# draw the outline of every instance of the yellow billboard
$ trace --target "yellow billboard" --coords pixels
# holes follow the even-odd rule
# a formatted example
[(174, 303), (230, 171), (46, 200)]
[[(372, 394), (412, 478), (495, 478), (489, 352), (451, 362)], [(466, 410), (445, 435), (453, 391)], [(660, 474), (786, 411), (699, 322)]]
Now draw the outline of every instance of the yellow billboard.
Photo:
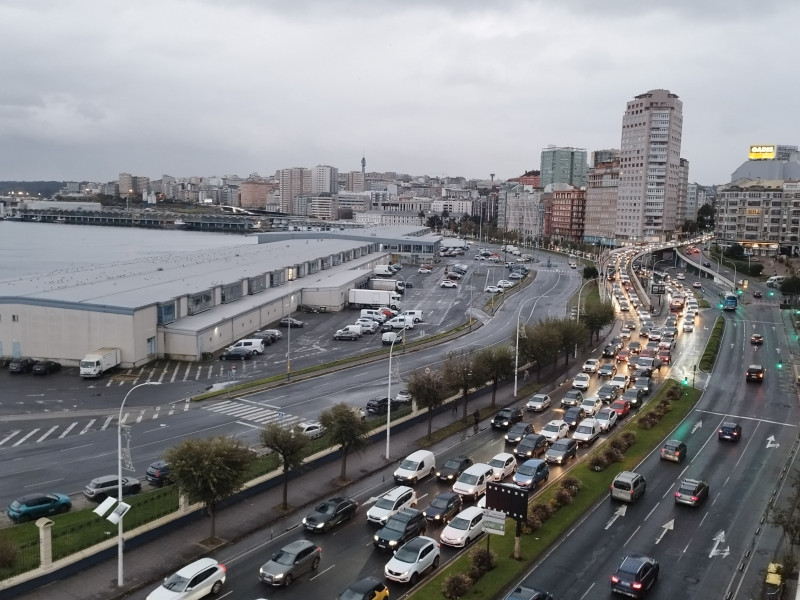
[(751, 145), (749, 152), (749, 160), (768, 160), (775, 159), (776, 153), (775, 145)]

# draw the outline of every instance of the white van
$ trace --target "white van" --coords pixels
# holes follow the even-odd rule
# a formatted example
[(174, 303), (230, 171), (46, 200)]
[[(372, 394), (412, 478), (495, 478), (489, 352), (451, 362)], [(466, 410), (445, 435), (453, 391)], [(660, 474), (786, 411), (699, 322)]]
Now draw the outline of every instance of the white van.
[(386, 321), (388, 325), (395, 329), (414, 329), (414, 319), (410, 317), (402, 316), (398, 316)]
[(582, 420), (577, 426), (575, 431), (571, 437), (579, 444), (591, 445), (600, 435), (601, 431), (600, 423), (597, 420), (588, 418)]
[(352, 325), (348, 325), (344, 327), (343, 326), (343, 330), (352, 332), (356, 334), (360, 337), (363, 333), (362, 327), (358, 324), (354, 324)]
[(453, 486), (452, 491), (464, 497), (469, 498), (472, 500), (476, 500), (485, 494), (488, 482), (493, 480), (494, 470), (492, 466), (484, 463), (476, 463), (463, 472)]
[(400, 316), (404, 316), (412, 318), (415, 323), (423, 322), (423, 311), (419, 310), (406, 310), (401, 313)]
[(418, 450), (409, 455), (400, 465), (395, 471), (393, 475), (395, 480), (398, 484), (414, 485), (421, 479), (428, 476), (433, 476), (435, 472), (435, 456), (431, 451), (425, 450)]
[(785, 276), (771, 276), (766, 282), (766, 286), (776, 288), (780, 286), (784, 282), (786, 278)]
[(246, 348), (252, 350), (254, 354), (259, 354), (263, 353), (264, 349), (264, 339), (244, 339), (237, 342), (227, 349), (230, 350), (236, 348)]
[(379, 323), (384, 323), (386, 319), (386, 315), (382, 311), (373, 309), (362, 309), (360, 313), (360, 317), (364, 318), (368, 318), (373, 320)]

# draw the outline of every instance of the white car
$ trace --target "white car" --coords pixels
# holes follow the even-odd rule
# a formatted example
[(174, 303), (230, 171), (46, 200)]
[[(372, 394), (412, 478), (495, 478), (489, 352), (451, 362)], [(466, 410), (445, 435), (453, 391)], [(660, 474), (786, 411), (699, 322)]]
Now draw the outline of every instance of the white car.
[(474, 260), (485, 261), (485, 257), (481, 255), (475, 255)]
[(490, 285), (485, 288), (485, 292), (494, 294), (503, 292), (503, 289), (499, 287), (494, 285)]
[(676, 274), (676, 279), (679, 280), (684, 280), (685, 278), (685, 274), (681, 272), (680, 272)]
[(432, 273), (432, 270), (429, 268), (425, 267), (421, 267), (418, 269), (418, 273), (421, 274), (428, 274)]
[(694, 320), (696, 316), (695, 312), (691, 310), (690, 310), (685, 313), (684, 317), (684, 321), (694, 322)]
[(575, 375), (573, 379), (572, 388), (584, 391), (588, 390), (591, 382), (591, 377), (586, 373), (580, 373)]
[(374, 333), (379, 329), (379, 324), (375, 320), (368, 318), (360, 318), (354, 323), (360, 326), (362, 330), (370, 333)]
[(417, 502), (416, 494), (412, 488), (407, 486), (398, 486), (384, 493), (369, 510), (367, 513), (367, 519), (369, 522), (384, 526), (389, 518), (406, 508), (412, 508), (416, 506)]
[(616, 425), (618, 417), (617, 412), (613, 409), (609, 407), (605, 407), (598, 411), (594, 416), (594, 418), (599, 424), (601, 431), (606, 432), (613, 428)]
[(409, 583), (414, 586), (421, 576), (429, 571), (433, 571), (438, 567), (440, 560), (440, 552), (439, 545), (434, 539), (424, 536), (419, 536), (412, 539), (398, 549), (393, 556), (385, 566), (384, 572), (387, 579), (403, 583)]
[(210, 595), (218, 595), (226, 579), (226, 567), (211, 558), (203, 558), (191, 563), (164, 580), (163, 584), (148, 595), (146, 600), (194, 600)]
[(699, 289), (703, 286), (702, 285), (700, 281), (696, 281), (692, 283), (693, 288)]
[(493, 481), (498, 482), (513, 474), (516, 470), (517, 464), (515, 457), (509, 453), (501, 453), (494, 456), (488, 463), (494, 470)]
[(597, 359), (589, 359), (585, 361), (582, 367), (582, 372), (587, 373), (596, 373), (598, 370), (601, 362)]
[(569, 427), (567, 423), (562, 420), (553, 420), (549, 422), (542, 428), (541, 433), (547, 440), (551, 444), (560, 439), (566, 437), (569, 432)]
[(472, 506), (463, 510), (454, 517), (442, 531), (440, 535), (440, 541), (447, 545), (457, 547), (464, 547), (483, 533), (483, 510), (477, 506)]
[(591, 396), (584, 399), (580, 406), (582, 408), (583, 408), (587, 417), (591, 417), (595, 415), (598, 411), (602, 409), (604, 405), (602, 401), (595, 396)]
[(622, 328), (620, 331), (620, 337), (623, 339), (630, 339), (631, 337), (631, 330), (627, 328)]
[(524, 275), (524, 274), (518, 271), (511, 272), (508, 276), (510, 280), (518, 280), (523, 279)]
[(293, 430), (306, 436), (312, 439), (316, 439), (322, 437), (327, 429), (318, 422), (302, 422), (294, 426)]
[(497, 282), (497, 286), (501, 288), (506, 289), (513, 287), (515, 284), (514, 282), (507, 280), (501, 280)]
[(537, 393), (532, 396), (526, 404), (526, 410), (534, 412), (541, 412), (550, 407), (551, 405), (551, 398), (546, 394)]
[(682, 328), (684, 333), (685, 332), (693, 332), (694, 328), (693, 322), (689, 321), (685, 321)]
[(449, 280), (444, 280), (440, 283), (440, 287), (445, 288), (457, 288), (457, 284), (455, 281)]
[(609, 383), (619, 388), (621, 392), (624, 392), (628, 387), (630, 383), (630, 379), (628, 375), (622, 374), (617, 374), (611, 379)]

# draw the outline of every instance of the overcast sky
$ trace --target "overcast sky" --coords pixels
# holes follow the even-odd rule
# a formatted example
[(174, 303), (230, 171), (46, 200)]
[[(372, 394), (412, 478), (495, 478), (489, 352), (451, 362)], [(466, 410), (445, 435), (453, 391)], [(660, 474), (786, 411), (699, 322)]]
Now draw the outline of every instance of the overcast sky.
[(120, 171), (148, 177), (271, 174), (280, 168), (329, 164), (344, 172), (359, 169), (363, 152), (368, 170), (475, 178), (508, 178), (539, 167), (541, 149), (549, 144), (595, 149), (618, 147), (625, 102), (650, 89), (665, 88), (681, 97), (684, 107), (682, 156), (690, 161), (690, 180), (703, 184), (725, 183), (746, 157), (749, 144), (800, 144), (800, 86), (796, 71), (800, 2), (725, 0), (615, 1), (357, 0), (157, 0), (0, 0), (2, 39), (0, 66), (0, 180), (116, 180)]

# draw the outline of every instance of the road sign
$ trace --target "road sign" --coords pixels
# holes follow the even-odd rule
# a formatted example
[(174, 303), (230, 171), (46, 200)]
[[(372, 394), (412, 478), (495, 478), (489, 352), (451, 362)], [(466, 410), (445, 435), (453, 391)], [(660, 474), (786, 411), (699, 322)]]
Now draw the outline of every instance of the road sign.
[(491, 534), (495, 534), (504, 535), (505, 531), (505, 524), (507, 516), (504, 512), (490, 509), (484, 509), (483, 514), (483, 530)]
[(656, 295), (664, 295), (665, 293), (665, 285), (663, 284), (652, 284), (651, 289), (651, 294)]

